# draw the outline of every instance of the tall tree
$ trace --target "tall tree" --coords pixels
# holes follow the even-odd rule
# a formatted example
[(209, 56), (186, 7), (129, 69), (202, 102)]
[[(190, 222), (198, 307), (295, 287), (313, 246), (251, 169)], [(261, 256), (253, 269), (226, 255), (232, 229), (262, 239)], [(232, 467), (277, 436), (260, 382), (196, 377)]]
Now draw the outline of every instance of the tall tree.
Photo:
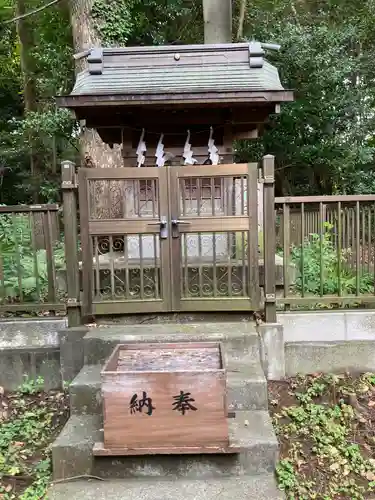
[[(95, 5), (95, 0), (78, 0), (71, 3), (71, 21), (73, 33), (74, 47), (77, 53), (91, 48), (97, 46), (106, 45), (106, 41), (101, 40), (100, 33), (96, 22), (96, 18), (92, 16), (92, 11)], [(83, 165), (106, 168), (122, 166), (122, 161), (120, 148), (119, 144), (112, 149), (103, 142), (95, 130), (85, 128), (80, 138), (81, 156)], [(76, 68), (79, 72), (82, 68), (82, 61), (78, 61)], [(103, 2), (103, 10), (105, 7), (111, 10), (111, 6), (108, 2), (105, 6)], [(99, 18), (99, 24), (103, 27), (102, 20)], [(120, 25), (125, 21), (117, 19)]]
[(229, 43), (232, 41), (232, 0), (203, 0), (204, 30), (204, 39), (206, 44)]
[(373, 29), (375, 18), (375, 4), (373, 0), (365, 0), (359, 4), (348, 0), (315, 0), (292, 3), (288, 0), (253, 0), (245, 18), (244, 36), (249, 39), (254, 38), (264, 41), (275, 41), (282, 45), (281, 53), (267, 55), (280, 70), (284, 86), (295, 90), (295, 102), (282, 107), (281, 114), (272, 118), (262, 139), (256, 143), (243, 144), (239, 151), (239, 160), (254, 160), (265, 152), (276, 154), (277, 188), (280, 194), (320, 194), (364, 192), (373, 191), (375, 187), (374, 162), (374, 123), (375, 71), (371, 62), (375, 55), (375, 33)]
[(72, 80), (71, 31), (67, 10), (67, 0), (60, 0), (54, 3), (43, 0), (0, 0), (0, 65), (2, 69), (0, 76), (0, 172), (1, 202), (13, 204), (18, 202), (29, 203), (36, 200), (49, 202), (58, 201), (60, 180), (60, 175), (57, 169), (63, 150), (65, 158), (71, 158), (73, 151), (72, 127), (74, 122), (66, 110), (56, 110), (54, 96), (59, 93), (65, 93), (70, 89)]
[[(201, 0), (175, 0), (165, 3), (155, 0), (79, 0), (72, 2), (71, 19), (73, 29), (74, 45), (77, 53), (97, 45), (112, 46), (138, 45), (142, 44), (151, 45), (170, 43), (180, 43), (196, 41), (202, 30)], [(87, 165), (98, 167), (117, 167), (122, 165), (121, 149), (119, 145), (115, 145), (112, 149), (103, 142), (95, 131), (86, 129), (81, 138), (82, 157)], [(77, 70), (81, 70), (82, 64), (78, 64)]]
[[(30, 6), (26, 0), (17, 0), (17, 29), (20, 45), (20, 55), (21, 67), (23, 78), (23, 86), (24, 106), (25, 114), (37, 112), (36, 70), (36, 65), (34, 55), (35, 43), (33, 35), (34, 31), (32, 26), (30, 17), (22, 17), (27, 13)], [(30, 131), (29, 138), (29, 146), (30, 170), (32, 182), (32, 197), (34, 203), (39, 203), (40, 168), (40, 158), (35, 143), (35, 139)]]

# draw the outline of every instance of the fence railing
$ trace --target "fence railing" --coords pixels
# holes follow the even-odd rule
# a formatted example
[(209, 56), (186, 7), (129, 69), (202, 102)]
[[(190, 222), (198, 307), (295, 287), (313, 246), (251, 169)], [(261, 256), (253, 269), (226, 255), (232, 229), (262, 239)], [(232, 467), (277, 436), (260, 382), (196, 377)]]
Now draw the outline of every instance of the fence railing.
[(16, 312), (38, 312), (51, 311), (52, 313), (65, 310), (65, 280), (64, 273), (65, 265), (64, 248), (61, 236), (59, 220), (59, 205), (44, 205), (32, 205), (0, 206), (0, 314)]
[(347, 305), (371, 303), (375, 304), (375, 258), (374, 253), (375, 231), (375, 195), (343, 196), (316, 196), (275, 198), (276, 218), (276, 244), (277, 254), (283, 258), (283, 293), (277, 297), (277, 303), (288, 307), (301, 307)]

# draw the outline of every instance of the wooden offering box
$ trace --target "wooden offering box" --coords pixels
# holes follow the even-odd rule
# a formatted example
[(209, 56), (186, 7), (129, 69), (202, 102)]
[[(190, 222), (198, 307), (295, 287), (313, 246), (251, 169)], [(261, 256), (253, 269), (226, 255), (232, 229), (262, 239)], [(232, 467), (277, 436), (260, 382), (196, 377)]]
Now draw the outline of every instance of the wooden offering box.
[(102, 390), (104, 406), (104, 443), (97, 443), (94, 448), (94, 455), (126, 455), (170, 453), (236, 453), (229, 446), (226, 400), (226, 377), (220, 343), (177, 343), (175, 344), (140, 344), (118, 345), (102, 371)]

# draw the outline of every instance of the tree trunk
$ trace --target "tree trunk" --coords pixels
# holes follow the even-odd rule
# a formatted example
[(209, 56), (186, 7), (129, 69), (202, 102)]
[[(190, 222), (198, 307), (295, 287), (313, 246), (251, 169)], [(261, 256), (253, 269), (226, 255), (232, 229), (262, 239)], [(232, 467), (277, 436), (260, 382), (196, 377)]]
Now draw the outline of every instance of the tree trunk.
[[(97, 132), (93, 129), (88, 129), (84, 127), (80, 140), (81, 166), (92, 168), (117, 168), (123, 165), (121, 150), (122, 145), (114, 145), (112, 149), (105, 143), (101, 139)], [(97, 34), (91, 13), (91, 11), (95, 0), (75, 0), (71, 5), (71, 20), (73, 35), (74, 46), (76, 53), (95, 47), (103, 45)], [(109, 218), (116, 215), (113, 211), (117, 206), (121, 207), (121, 203), (115, 203), (120, 199), (121, 193), (121, 186), (116, 182), (102, 182), (97, 186), (96, 195), (96, 209), (98, 214), (103, 217)], [(86, 63), (85, 58), (76, 63), (76, 72), (81, 71)], [(111, 200), (111, 207), (107, 207), (107, 201), (110, 196)]]
[[(108, 168), (122, 166), (121, 145), (115, 145), (112, 149), (103, 142), (95, 130), (89, 129), (85, 129), (80, 140), (82, 165), (85, 166)], [(101, 45), (101, 41), (98, 37), (91, 14), (91, 10), (95, 0), (75, 0), (71, 5), (71, 19), (73, 34), (74, 45), (76, 53)], [(85, 59), (77, 61), (76, 72), (80, 71), (85, 63)]]
[(240, 10), (238, 26), (237, 33), (237, 41), (240, 41), (243, 37), (244, 25), (246, 12), (247, 4), (247, 0), (241, 0), (240, 6)]
[[(20, 61), (23, 78), (24, 104), (25, 116), (27, 113), (37, 111), (37, 98), (35, 68), (35, 62), (32, 53), (34, 46), (33, 29), (31, 17), (17, 20), (17, 32), (20, 43)], [(39, 203), (40, 176), (40, 160), (34, 138), (30, 133), (29, 138), (30, 167), (33, 203)], [(28, 10), (28, 8), (26, 0), (17, 0), (17, 16), (25, 14)]]
[(204, 39), (205, 44), (232, 43), (232, 0), (203, 0), (204, 30)]

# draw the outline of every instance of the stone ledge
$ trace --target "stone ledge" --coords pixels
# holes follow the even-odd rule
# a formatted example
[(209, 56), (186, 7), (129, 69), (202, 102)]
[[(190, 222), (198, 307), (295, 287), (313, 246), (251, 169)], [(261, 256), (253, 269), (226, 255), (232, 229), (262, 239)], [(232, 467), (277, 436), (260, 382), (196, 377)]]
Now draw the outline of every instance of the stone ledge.
[(170, 456), (110, 457), (93, 459), (92, 448), (94, 442), (103, 440), (100, 420), (92, 416), (72, 416), (55, 442), (52, 447), (54, 480), (90, 473), (103, 478), (155, 477), (199, 479), (204, 478), (223, 477), (232, 475), (239, 476), (272, 472), (278, 459), (278, 444), (268, 412), (264, 411), (236, 412), (236, 418), (228, 420), (230, 431), (230, 441), (233, 446), (242, 446), (242, 452), (236, 455), (208, 455), (190, 456), (176, 455)]
[(127, 480), (115, 480), (103, 482), (91, 481), (83, 481), (53, 485), (47, 495), (49, 500), (88, 500), (144, 500), (239, 500), (281, 500), (285, 498), (277, 488), (275, 479), (273, 474), (265, 474), (252, 477), (241, 477), (204, 480), (162, 480), (157, 478), (153, 479)]
[(285, 360), (286, 376), (294, 376), (298, 374), (309, 374), (319, 372), (327, 373), (362, 372), (375, 372), (375, 341), (345, 341), (343, 342), (287, 342), (285, 345)]

